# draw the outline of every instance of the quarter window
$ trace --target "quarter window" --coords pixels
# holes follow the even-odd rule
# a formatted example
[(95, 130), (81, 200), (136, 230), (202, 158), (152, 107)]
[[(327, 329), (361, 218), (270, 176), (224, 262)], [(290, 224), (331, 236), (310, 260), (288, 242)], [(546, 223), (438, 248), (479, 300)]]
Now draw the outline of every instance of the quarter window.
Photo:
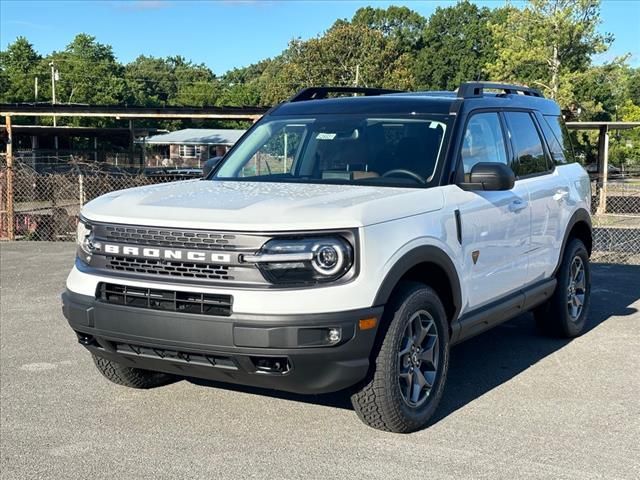
[(514, 150), (515, 161), (513, 167), (514, 172), (518, 178), (530, 175), (543, 173), (548, 171), (549, 167), (542, 143), (536, 127), (530, 114), (525, 112), (507, 112), (505, 115), (507, 120)]
[(507, 159), (504, 138), (498, 114), (494, 112), (487, 113), (479, 113), (472, 116), (467, 124), (464, 136), (461, 153), (461, 157), (465, 175), (468, 175), (476, 164), (482, 162), (491, 162), (507, 164)]
[(547, 140), (552, 157), (556, 165), (560, 165), (575, 162), (571, 141), (566, 127), (560, 116), (556, 116), (544, 115), (544, 120), (541, 124), (544, 135)]

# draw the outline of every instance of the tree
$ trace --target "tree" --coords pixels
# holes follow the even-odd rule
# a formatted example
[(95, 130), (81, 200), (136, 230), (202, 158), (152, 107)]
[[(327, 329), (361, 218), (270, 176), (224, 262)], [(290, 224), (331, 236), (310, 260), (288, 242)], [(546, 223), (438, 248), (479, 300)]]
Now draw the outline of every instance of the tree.
[(41, 57), (35, 50), (30, 42), (24, 37), (18, 37), (13, 43), (9, 45), (5, 51), (0, 52), (0, 102), (10, 103), (17, 102), (31, 102), (35, 100), (34, 82), (37, 74), (41, 73)]
[(271, 65), (265, 71), (261, 80), (265, 88), (262, 98), (267, 104), (280, 102), (304, 87), (318, 85), (331, 85), (352, 86), (356, 84), (363, 86), (381, 86), (386, 65), (383, 64), (383, 54), (385, 42), (383, 35), (364, 26), (341, 23), (335, 25), (323, 36), (306, 41), (296, 40), (291, 41), (286, 51)]
[(602, 35), (596, 31), (600, 21), (599, 0), (530, 0), (529, 5), (522, 9), (510, 8), (505, 22), (495, 22), (490, 25), (497, 54), (497, 59), (486, 66), (493, 78), (506, 81), (524, 82), (542, 88), (548, 96), (559, 101), (564, 107), (572, 101), (572, 75), (586, 69), (590, 64), (592, 54), (604, 52), (613, 39), (612, 35)]
[(56, 83), (56, 95), (58, 103), (83, 103), (95, 105), (114, 105), (123, 103), (126, 98), (126, 84), (124, 78), (124, 69), (114, 56), (111, 46), (98, 43), (95, 37), (85, 34), (79, 34), (74, 39), (62, 52), (54, 52), (46, 61), (53, 61), (59, 73), (60, 80)]
[(494, 57), (494, 51), (489, 21), (499, 16), (500, 8), (495, 14), (486, 8), (480, 8), (466, 0), (451, 7), (442, 8), (438, 7), (429, 20), (422, 37), (423, 47), (418, 54), (414, 70), (417, 86), (422, 89), (453, 90), (463, 82), (471, 80), (479, 80), (485, 77), (485, 66)]
[(355, 25), (361, 25), (380, 32), (386, 37), (391, 39), (396, 42), (399, 50), (404, 53), (416, 51), (420, 49), (422, 44), (422, 32), (428, 21), (418, 13), (406, 7), (391, 6), (386, 9), (367, 7), (361, 8), (356, 11), (352, 19), (351, 23)]
[(176, 96), (176, 85), (174, 76), (170, 65), (165, 59), (161, 58), (148, 57), (141, 55), (132, 62), (126, 65), (124, 71), (127, 93), (127, 102), (133, 105), (148, 106), (161, 106), (169, 104), (171, 100)]

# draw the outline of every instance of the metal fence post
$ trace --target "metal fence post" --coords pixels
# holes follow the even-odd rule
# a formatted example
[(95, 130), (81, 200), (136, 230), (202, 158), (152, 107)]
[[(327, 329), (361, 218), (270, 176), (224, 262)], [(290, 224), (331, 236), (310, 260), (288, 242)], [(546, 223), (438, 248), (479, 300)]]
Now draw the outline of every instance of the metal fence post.
[(80, 173), (78, 177), (79, 189), (79, 200), (80, 208), (82, 208), (84, 204), (85, 197), (84, 192), (84, 178), (83, 173)]
[(7, 237), (10, 241), (15, 240), (15, 223), (14, 200), (14, 183), (13, 160), (12, 131), (11, 116), (7, 114), (6, 119), (7, 140), (6, 153), (6, 162), (7, 166), (6, 177), (6, 207), (7, 229)]

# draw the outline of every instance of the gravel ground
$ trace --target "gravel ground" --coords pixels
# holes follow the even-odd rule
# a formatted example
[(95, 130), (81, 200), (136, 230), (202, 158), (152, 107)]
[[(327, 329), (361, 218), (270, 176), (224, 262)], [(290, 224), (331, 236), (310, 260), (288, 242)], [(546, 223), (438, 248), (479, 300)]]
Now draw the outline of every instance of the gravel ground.
[(99, 375), (85, 350), (79, 346), (61, 313), (59, 297), (74, 254), (73, 244), (1, 243), (0, 373), (1, 441), (0, 475), (2, 479), (148, 478), (163, 479), (230, 478), (412, 479), (417, 478), (552, 478), (557, 479), (640, 478), (640, 266), (595, 265), (592, 313), (588, 333), (570, 342), (543, 338), (536, 334), (530, 315), (520, 317), (453, 349), (449, 382), (437, 416), (431, 428), (411, 435), (381, 433), (363, 426), (341, 396), (305, 397), (187, 380), (151, 391), (136, 391), (110, 384)]

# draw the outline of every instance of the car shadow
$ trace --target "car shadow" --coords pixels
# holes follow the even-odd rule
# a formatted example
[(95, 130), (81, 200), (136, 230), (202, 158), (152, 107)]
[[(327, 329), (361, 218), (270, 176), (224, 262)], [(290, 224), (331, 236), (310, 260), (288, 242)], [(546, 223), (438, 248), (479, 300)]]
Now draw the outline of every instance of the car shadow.
[[(540, 335), (537, 331), (531, 314), (525, 314), (452, 348), (447, 384), (440, 404), (430, 424), (434, 424), (498, 386), (508, 381), (544, 358), (567, 345), (572, 340), (550, 338)], [(625, 316), (638, 314), (638, 309), (630, 306), (640, 298), (640, 266), (605, 264), (594, 264), (592, 272), (592, 294), (591, 309), (585, 334), (613, 316)], [(352, 409), (348, 392), (343, 391), (324, 395), (303, 395), (197, 379), (187, 379), (197, 385), (272, 397), (292, 401), (309, 403), (333, 408)]]

